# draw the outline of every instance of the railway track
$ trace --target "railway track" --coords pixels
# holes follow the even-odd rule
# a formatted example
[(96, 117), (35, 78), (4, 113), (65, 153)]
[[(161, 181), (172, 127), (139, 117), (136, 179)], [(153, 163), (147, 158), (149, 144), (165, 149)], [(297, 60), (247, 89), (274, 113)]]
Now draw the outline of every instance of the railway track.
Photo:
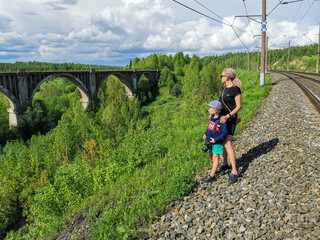
[(320, 74), (312, 73), (293, 72), (281, 71), (270, 71), (268, 72), (281, 74), (287, 77), (296, 83), (300, 88), (303, 91), (313, 104), (319, 113), (320, 113)]
[(254, 117), (243, 131), (239, 132), (233, 143), (236, 151), (237, 166), (241, 176), (238, 182), (233, 185), (228, 185), (227, 181), (229, 172), (219, 176), (216, 182), (208, 183), (203, 183), (199, 180), (207, 175), (211, 168), (209, 161), (207, 170), (195, 176), (196, 186), (190, 194), (171, 204), (168, 212), (157, 219), (153, 224), (149, 232), (153, 233), (148, 240), (161, 239), (319, 239), (320, 185), (320, 171), (319, 167), (320, 151), (320, 133), (319, 116), (308, 101), (287, 76), (274, 72), (273, 76), (275, 84), (260, 109), (260, 114)]

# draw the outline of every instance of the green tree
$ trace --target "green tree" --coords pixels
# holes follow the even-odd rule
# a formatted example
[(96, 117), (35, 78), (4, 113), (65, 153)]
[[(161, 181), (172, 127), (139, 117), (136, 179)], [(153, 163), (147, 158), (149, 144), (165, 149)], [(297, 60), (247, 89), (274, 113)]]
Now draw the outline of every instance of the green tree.
[(147, 57), (145, 65), (146, 68), (149, 69), (154, 70), (158, 68), (158, 58), (156, 54), (151, 54), (151, 55)]
[(186, 71), (186, 75), (183, 80), (182, 85), (182, 92), (184, 99), (184, 109), (187, 110), (191, 108), (197, 108), (201, 102), (202, 101), (202, 97), (200, 95), (202, 86), (201, 85), (201, 80), (200, 73), (202, 66), (201, 62), (199, 58), (200, 57), (193, 56), (191, 62)]
[(201, 102), (210, 101), (215, 97), (217, 98), (219, 94), (219, 87), (221, 86), (220, 73), (219, 69), (218, 69), (217, 65), (212, 62), (211, 63), (204, 67), (202, 69), (200, 73), (201, 81), (200, 90)]
[(140, 60), (138, 57), (136, 57), (133, 59), (132, 68), (139, 68), (139, 64)]

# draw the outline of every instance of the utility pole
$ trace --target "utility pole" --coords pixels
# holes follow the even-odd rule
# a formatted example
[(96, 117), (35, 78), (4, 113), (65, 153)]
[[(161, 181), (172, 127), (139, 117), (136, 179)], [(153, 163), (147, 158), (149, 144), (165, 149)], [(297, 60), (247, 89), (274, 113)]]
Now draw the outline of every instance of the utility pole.
[(269, 70), (272, 70), (271, 65), (271, 54), (272, 52), (270, 50), (269, 55)]
[(237, 52), (237, 71), (239, 68), (239, 56)]
[(262, 26), (261, 30), (262, 32), (261, 45), (261, 59), (260, 76), (260, 86), (264, 86), (265, 84), (265, 51), (266, 33), (266, 29), (267, 31), (266, 24), (267, 24), (266, 19), (266, 0), (262, 0), (262, 23), (261, 21)]
[(268, 35), (266, 38), (266, 54), (265, 69), (265, 73), (266, 73), (268, 69), (267, 65), (268, 59)]
[(250, 68), (250, 64), (249, 66), (250, 62), (249, 49), (248, 50), (248, 69), (247, 69), (249, 72)]
[(287, 67), (287, 71), (289, 71), (289, 67), (290, 55), (290, 42), (289, 40), (288, 50), (288, 54)]
[(259, 71), (259, 49), (258, 47), (257, 54), (257, 71)]
[(316, 73), (319, 73), (319, 62), (320, 48), (320, 24), (319, 26), (319, 30), (318, 41), (318, 45), (317, 60)]

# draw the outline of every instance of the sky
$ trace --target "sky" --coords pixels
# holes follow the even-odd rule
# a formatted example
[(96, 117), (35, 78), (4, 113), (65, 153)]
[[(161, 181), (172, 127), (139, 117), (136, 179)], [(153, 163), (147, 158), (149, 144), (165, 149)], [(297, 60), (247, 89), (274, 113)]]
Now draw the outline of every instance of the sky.
[[(262, 0), (123, 0), (0, 0), (0, 62), (33, 61), (60, 63), (66, 62), (118, 66), (125, 66), (136, 57), (141, 58), (146, 57), (153, 53), (172, 55), (178, 52), (201, 57), (229, 53), (255, 51), (261, 46), (261, 26)], [(281, 48), (287, 48), (290, 40), (290, 46), (309, 45), (318, 42), (320, 19), (320, 0), (267, 0), (267, 27), (268, 45), (270, 49)], [(249, 14), (250, 18), (242, 17)]]

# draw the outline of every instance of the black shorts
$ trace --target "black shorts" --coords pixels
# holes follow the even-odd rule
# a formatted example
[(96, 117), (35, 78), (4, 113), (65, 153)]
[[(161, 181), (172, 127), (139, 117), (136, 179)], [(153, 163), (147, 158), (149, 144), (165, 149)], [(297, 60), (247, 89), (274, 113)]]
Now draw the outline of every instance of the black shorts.
[(226, 122), (227, 125), (228, 135), (232, 135), (233, 137), (235, 130), (236, 126), (237, 122), (236, 124), (236, 118), (234, 117), (230, 117)]

